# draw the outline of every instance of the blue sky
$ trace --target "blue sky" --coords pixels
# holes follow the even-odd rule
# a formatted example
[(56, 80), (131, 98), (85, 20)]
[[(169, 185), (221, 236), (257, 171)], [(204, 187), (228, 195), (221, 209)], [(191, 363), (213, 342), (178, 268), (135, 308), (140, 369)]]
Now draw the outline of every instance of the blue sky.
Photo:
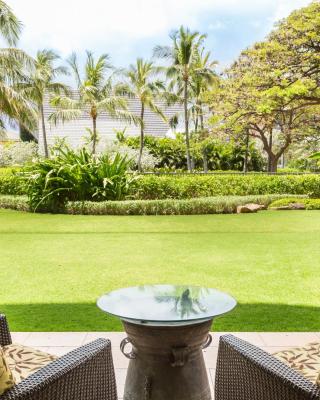
[(212, 53), (212, 58), (220, 61), (220, 69), (231, 63), (237, 56), (241, 50), (256, 41), (263, 39), (270, 30), (275, 21), (288, 15), (292, 10), (309, 4), (311, 0), (89, 0), (57, 0), (53, 2), (48, 0), (6, 0), (25, 25), (20, 45), (31, 54), (42, 48), (54, 48), (64, 59), (73, 51), (83, 54), (85, 49), (89, 49), (98, 54), (105, 52), (110, 54), (113, 64), (118, 67), (124, 67), (133, 62), (137, 56), (147, 58), (151, 56), (155, 44), (169, 44), (168, 33), (182, 24), (191, 28), (209, 34), (205, 45)]

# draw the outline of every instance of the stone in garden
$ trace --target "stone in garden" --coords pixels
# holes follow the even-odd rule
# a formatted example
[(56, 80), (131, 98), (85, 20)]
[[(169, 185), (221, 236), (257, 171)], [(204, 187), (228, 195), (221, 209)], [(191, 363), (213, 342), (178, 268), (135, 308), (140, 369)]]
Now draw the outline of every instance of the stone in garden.
[(237, 206), (237, 213), (254, 213), (258, 211), (267, 208), (263, 205), (253, 203), (249, 203), (242, 206)]
[(275, 210), (305, 210), (306, 208), (305, 204), (301, 203), (290, 203), (287, 205), (277, 207), (273, 207), (270, 209)]

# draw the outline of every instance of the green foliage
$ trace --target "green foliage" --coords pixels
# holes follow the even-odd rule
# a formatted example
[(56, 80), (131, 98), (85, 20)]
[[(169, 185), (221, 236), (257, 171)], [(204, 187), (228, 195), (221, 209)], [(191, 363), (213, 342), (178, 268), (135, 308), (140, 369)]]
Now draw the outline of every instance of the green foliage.
[(245, 196), (241, 197), (237, 196), (202, 198), (179, 200), (170, 199), (164, 200), (141, 200), (106, 202), (76, 202), (68, 203), (67, 208), (67, 212), (73, 214), (104, 215), (186, 215), (209, 214), (215, 214), (236, 213), (237, 206), (252, 202), (267, 205), (282, 196), (277, 195), (265, 196)]
[(27, 196), (20, 196), (4, 195), (0, 195), (0, 208), (6, 209), (10, 209), (20, 211), (30, 211), (30, 209)]
[(320, 197), (320, 175), (311, 174), (305, 175), (245, 175), (236, 174), (232, 175), (206, 175), (202, 176), (196, 175), (175, 176), (169, 175), (163, 176), (145, 175), (135, 182), (130, 192), (132, 198), (139, 199), (164, 199), (168, 198), (181, 199), (201, 197), (222, 196), (240, 196), (253, 195), (276, 194), (286, 194), (309, 195), (313, 197)]
[(17, 168), (0, 168), (0, 194), (7, 195), (20, 195), (25, 194), (25, 189), (24, 185), (17, 173), (20, 170)]
[[(70, 214), (93, 215), (188, 215), (215, 214), (236, 213), (237, 206), (249, 203), (257, 203), (267, 206), (274, 201), (288, 195), (264, 195), (260, 196), (224, 196), (178, 200), (171, 199), (161, 200), (138, 200), (112, 201), (93, 202), (95, 201), (69, 201), (62, 212)], [(10, 209), (24, 211), (30, 210), (27, 196), (0, 196), (0, 208)], [(304, 200), (301, 195), (297, 201)]]
[[(210, 137), (200, 141), (196, 138), (191, 141), (191, 154), (194, 164), (196, 170), (203, 170), (204, 156), (207, 158), (208, 170), (233, 170), (242, 171), (244, 162), (246, 149), (243, 143), (234, 141), (228, 142)], [(186, 169), (186, 146), (182, 137), (179, 134), (176, 139), (166, 138), (158, 138), (151, 136), (145, 136), (145, 146), (159, 161), (155, 168), (165, 168), (173, 170)], [(264, 165), (264, 161), (260, 153), (256, 148), (253, 143), (250, 143), (248, 151), (248, 170), (262, 171)], [(139, 144), (139, 138), (135, 137), (130, 137), (125, 140), (127, 145), (134, 148), (138, 148)]]
[(288, 206), (293, 203), (300, 203), (305, 205), (306, 210), (320, 210), (320, 200), (319, 198), (315, 199), (311, 198), (287, 197), (282, 199), (278, 199), (272, 202), (269, 206), (269, 208), (275, 208), (284, 206)]
[(66, 146), (57, 148), (56, 154), (52, 158), (42, 160), (26, 168), (21, 175), (25, 183), (31, 209), (45, 211), (57, 211), (63, 209), (67, 201), (84, 200), (120, 200), (124, 198), (128, 192), (130, 183), (135, 180), (135, 176), (127, 173), (130, 162), (127, 157), (116, 154), (113, 159), (107, 155), (93, 156), (85, 147), (79, 151), (75, 151)]

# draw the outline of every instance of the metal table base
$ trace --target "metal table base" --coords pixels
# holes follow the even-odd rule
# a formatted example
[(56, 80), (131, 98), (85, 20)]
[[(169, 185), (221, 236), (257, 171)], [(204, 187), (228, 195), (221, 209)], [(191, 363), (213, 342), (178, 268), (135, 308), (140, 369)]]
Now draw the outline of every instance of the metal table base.
[[(212, 341), (209, 332), (213, 320), (208, 320), (204, 322), (186, 325), (154, 326), (133, 323), (126, 321), (122, 321), (128, 337), (122, 341), (121, 350), (130, 360), (125, 385), (124, 400), (211, 400), (210, 388), (202, 351)], [(125, 347), (130, 342), (133, 350), (126, 354)]]

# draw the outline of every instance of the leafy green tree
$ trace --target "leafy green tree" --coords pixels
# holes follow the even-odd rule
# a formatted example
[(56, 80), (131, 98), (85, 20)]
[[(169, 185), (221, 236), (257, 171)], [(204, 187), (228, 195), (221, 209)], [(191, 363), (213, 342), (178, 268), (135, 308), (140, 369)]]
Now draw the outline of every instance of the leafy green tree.
[(166, 70), (167, 78), (171, 81), (169, 87), (169, 91), (176, 90), (178, 97), (182, 96), (182, 100), (184, 107), (184, 117), (187, 154), (187, 166), (189, 171), (192, 170), (190, 150), (189, 119), (189, 115), (188, 104), (190, 99), (192, 75), (197, 67), (197, 63), (199, 59), (199, 51), (206, 36), (197, 32), (192, 32), (187, 28), (181, 26), (179, 30), (175, 32), (171, 35), (172, 42), (172, 46), (156, 46), (154, 50), (154, 55), (171, 61), (171, 65)]
[(24, 52), (14, 47), (17, 43), (22, 29), (22, 25), (8, 5), (4, 1), (0, 0), (0, 36), (6, 43), (10, 47), (0, 48), (0, 130), (4, 133), (7, 122), (14, 124), (17, 121), (31, 130), (35, 128), (37, 120), (35, 111), (29, 101), (17, 89), (16, 84), (25, 78), (25, 71), (33, 66), (32, 59)]
[[(258, 43), (243, 52), (237, 60), (226, 72), (226, 79), (222, 81), (218, 93), (214, 93), (213, 107), (220, 113), (220, 121), (214, 118), (217, 129), (227, 128), (237, 135), (242, 131), (247, 131), (249, 135), (261, 141), (262, 145), (268, 156), (268, 169), (271, 173), (276, 171), (279, 160), (292, 144), (298, 141), (307, 133), (311, 134), (313, 129), (305, 129), (318, 123), (320, 112), (318, 97), (320, 93), (318, 88), (320, 65), (319, 57), (315, 56), (315, 43), (320, 43), (319, 30), (320, 26), (319, 13), (313, 13), (320, 8), (319, 2), (315, 2), (308, 7), (296, 11), (285, 20), (279, 23), (266, 41)], [(312, 42), (310, 51), (308, 44), (308, 39)], [(295, 52), (290, 48), (295, 45)]]
[(138, 119), (127, 110), (127, 99), (121, 94), (117, 85), (113, 85), (111, 77), (107, 75), (107, 70), (112, 70), (112, 66), (109, 62), (109, 56), (106, 54), (101, 55), (96, 61), (92, 52), (87, 51), (87, 56), (83, 76), (78, 65), (76, 54), (72, 54), (68, 61), (68, 63), (72, 70), (77, 84), (78, 93), (74, 96), (57, 96), (53, 98), (51, 103), (56, 109), (49, 118), (50, 121), (56, 124), (60, 121), (64, 122), (79, 118), (84, 113), (88, 113), (92, 120), (92, 153), (96, 153), (96, 146), (98, 137), (97, 126), (97, 120), (99, 115), (103, 112), (107, 113), (110, 117), (128, 122), (138, 123)]
[(160, 116), (166, 121), (166, 118), (161, 110), (156, 103), (156, 99), (159, 99), (165, 88), (163, 82), (155, 78), (157, 70), (152, 61), (148, 61), (138, 58), (135, 65), (131, 65), (124, 75), (128, 78), (129, 84), (124, 87), (124, 91), (131, 96), (138, 99), (140, 103), (140, 118), (139, 122), (140, 126), (140, 145), (138, 163), (138, 169), (141, 173), (141, 162), (144, 145), (145, 125), (144, 121), (145, 115), (145, 111), (147, 108), (156, 114)]
[(37, 106), (38, 111), (41, 121), (41, 126), (43, 142), (43, 149), (46, 158), (49, 154), (48, 149), (45, 120), (44, 111), (44, 102), (46, 96), (54, 95), (58, 95), (62, 93), (68, 94), (68, 87), (62, 83), (56, 81), (56, 78), (60, 75), (67, 75), (67, 69), (63, 66), (56, 66), (55, 64), (59, 57), (54, 51), (45, 49), (37, 52), (35, 59), (34, 68), (24, 82), (20, 84), (21, 89), (23, 94)]

